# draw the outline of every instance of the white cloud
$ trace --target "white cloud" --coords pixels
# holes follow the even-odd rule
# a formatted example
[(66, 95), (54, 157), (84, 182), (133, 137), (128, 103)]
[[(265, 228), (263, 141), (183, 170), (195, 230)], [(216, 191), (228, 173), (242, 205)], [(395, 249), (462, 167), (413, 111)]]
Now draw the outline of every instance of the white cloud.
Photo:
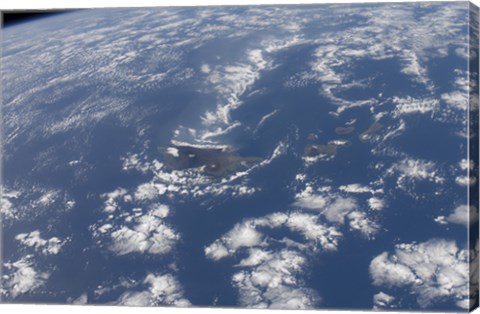
[(215, 112), (207, 111), (202, 118), (202, 122), (207, 126), (218, 125), (231, 125), (230, 112), (235, 109), (236, 109), (241, 105), (240, 96), (258, 79), (259, 75), (258, 70), (251, 65), (245, 64), (244, 65), (226, 66), (225, 68), (213, 71), (209, 76), (208, 80), (222, 97), (220, 99), (221, 103), (217, 105)]
[(9, 219), (13, 219), (15, 216), (15, 210), (11, 201), (7, 198), (2, 196), (2, 197), (0, 200), (0, 213), (3, 218), (4, 219), (8, 218)]
[(234, 251), (241, 247), (251, 247), (260, 244), (262, 238), (262, 234), (255, 230), (255, 226), (248, 223), (244, 223), (246, 224), (237, 225), (229, 232), (227, 238), (224, 238), (224, 241), (228, 243), (230, 249), (234, 250)]
[[(356, 199), (349, 197), (344, 197), (331, 191), (331, 188), (317, 188), (315, 192), (311, 183), (307, 183), (306, 188), (295, 196), (296, 200), (293, 205), (299, 207), (318, 211), (328, 222), (336, 224), (344, 224), (347, 219), (351, 230), (359, 231), (366, 237), (371, 238), (378, 231), (380, 226), (366, 215), (364, 212), (360, 211), (360, 207)], [(375, 190), (370, 187), (357, 184), (341, 185), (338, 190), (348, 193), (383, 193), (382, 189)], [(382, 200), (372, 197), (367, 201), (370, 207), (380, 211), (384, 205)]]
[(227, 247), (219, 241), (215, 241), (215, 242), (204, 248), (205, 255), (209, 258), (213, 260), (219, 260), (230, 255), (230, 253)]
[(250, 248), (268, 245), (269, 238), (256, 230), (257, 227), (265, 227), (273, 229), (283, 227), (285, 227), (294, 232), (301, 234), (309, 243), (313, 247), (320, 247), (325, 250), (335, 250), (338, 245), (338, 240), (342, 234), (333, 227), (325, 226), (320, 223), (317, 215), (309, 214), (298, 212), (292, 212), (290, 213), (275, 213), (262, 217), (254, 219), (250, 219), (236, 225), (227, 233), (205, 248), (205, 253), (209, 259), (217, 260), (235, 254), (237, 250), (243, 247)]
[(461, 308), (466, 310), (470, 309), (471, 304), (475, 302), (475, 300), (471, 299), (462, 299), (464, 300), (460, 300), (456, 301), (456, 305)]
[(238, 265), (243, 267), (256, 266), (268, 260), (272, 260), (272, 252), (267, 251), (259, 248), (252, 248), (248, 250), (248, 257), (244, 259), (242, 259)]
[(134, 168), (138, 165), (140, 161), (138, 155), (139, 154), (131, 154), (126, 157), (122, 158), (123, 162), (123, 164), (122, 166), (124, 171), (126, 171)]
[(2, 293), (13, 298), (23, 294), (29, 293), (44, 285), (46, 281), (50, 276), (50, 274), (46, 272), (40, 272), (34, 268), (32, 255), (28, 255), (17, 261), (12, 263), (5, 263), (4, 266), (7, 270), (7, 272), (2, 279), (3, 284)]
[[(314, 42), (319, 46), (314, 52), (310, 70), (294, 74), (286, 86), (304, 86), (315, 81), (319, 82), (322, 92), (340, 107), (336, 112), (340, 114), (343, 110), (361, 105), (371, 105), (376, 103), (374, 98), (365, 101), (349, 99), (349, 103), (342, 97), (341, 92), (348, 89), (348, 85), (360, 84), (352, 76), (348, 70), (356, 65), (358, 61), (369, 60), (375, 61), (390, 58), (400, 59), (402, 67), (400, 71), (416, 84), (422, 84), (418, 88), (431, 92), (435, 87), (429, 76), (428, 60), (437, 57), (445, 57), (449, 52), (444, 47), (451, 45), (456, 47), (465, 45), (465, 35), (460, 26), (466, 24), (456, 22), (453, 18), (461, 9), (457, 7), (440, 8), (436, 7), (422, 18), (432, 22), (422, 24), (410, 9), (397, 7), (386, 10), (382, 6), (368, 12), (356, 12), (364, 17), (366, 21), (361, 27), (354, 27), (317, 34), (317, 38), (313, 40), (308, 36), (302, 37), (303, 42)], [(391, 20), (402, 21), (384, 31)], [(441, 31), (446, 25), (454, 32), (447, 34)], [(368, 83), (364, 84), (364, 88), (369, 88)]]
[(126, 195), (127, 194), (127, 190), (123, 188), (118, 188), (113, 191), (108, 193), (106, 193), (102, 194), (101, 197), (106, 199), (104, 203), (104, 207), (103, 210), (107, 213), (111, 213), (115, 211), (118, 207), (118, 199)]
[(179, 157), (179, 152), (177, 148), (173, 147), (168, 147), (167, 149), (167, 153), (174, 157)]
[(112, 243), (109, 249), (120, 255), (124, 255), (129, 253), (138, 252), (144, 252), (150, 247), (150, 243), (147, 239), (148, 235), (141, 232), (138, 232), (127, 227), (124, 226), (119, 229), (111, 233)]
[(88, 297), (87, 293), (84, 293), (77, 298), (73, 300), (72, 301), (71, 303), (75, 305), (86, 305), (88, 302)]
[(170, 213), (170, 209), (167, 205), (161, 204), (153, 204), (153, 205), (151, 208), (151, 214), (156, 217), (162, 218), (166, 218), (169, 214)]
[(274, 38), (265, 39), (262, 43), (262, 46), (266, 47), (265, 50), (266, 52), (270, 53), (274, 52), (287, 48), (300, 44), (304, 42), (303, 38), (298, 35), (298, 32), (295, 32), (293, 36), (290, 37)]
[[(333, 227), (323, 225), (319, 220), (318, 214), (309, 214), (296, 211), (288, 213), (279, 212), (258, 218), (249, 219), (236, 225), (224, 235), (205, 248), (205, 256), (215, 261), (236, 254), (240, 248), (245, 248), (241, 253), (247, 255), (235, 266), (243, 269), (232, 276), (232, 282), (239, 292), (239, 300), (241, 305), (246, 307), (263, 308), (304, 309), (316, 307), (320, 299), (317, 294), (311, 289), (305, 287), (301, 279), (305, 268), (306, 258), (304, 254), (321, 249), (327, 251), (336, 250), (339, 238), (343, 235)], [(267, 229), (285, 228), (303, 236), (305, 244), (297, 242), (286, 237), (275, 239), (257, 232), (256, 228)], [(282, 249), (277, 249), (279, 244), (286, 247)], [(277, 246), (273, 249), (267, 249), (273, 244)]]
[(320, 245), (321, 248), (325, 250), (336, 250), (338, 245), (338, 241), (342, 235), (336, 228), (324, 225), (320, 223), (316, 215), (306, 214), (298, 212), (294, 212), (289, 215), (285, 224), (290, 230), (298, 232), (304, 236), (306, 240), (311, 241), (314, 246)]
[(353, 210), (358, 206), (356, 202), (353, 198), (344, 198), (338, 197), (332, 202), (328, 206), (322, 213), (328, 221), (343, 224), (344, 222), (345, 216)]
[(103, 234), (108, 232), (109, 230), (113, 228), (113, 225), (111, 224), (105, 224), (101, 226), (98, 229), (99, 232)]
[(372, 197), (368, 199), (368, 203), (369, 207), (373, 210), (377, 210), (377, 211), (381, 210), (385, 207), (385, 203), (384, 200), (380, 199), (376, 197)]
[(44, 206), (48, 206), (54, 203), (56, 199), (58, 196), (58, 191), (54, 190), (51, 190), (46, 192), (42, 195), (41, 194), (40, 198), (36, 201), (40, 204)]
[[(175, 197), (190, 196), (196, 198), (208, 196), (224, 195), (229, 194), (234, 197), (242, 197), (251, 195), (260, 190), (258, 188), (246, 185), (245, 182), (238, 182), (244, 177), (256, 169), (265, 166), (282, 154), (284, 145), (281, 142), (275, 149), (271, 157), (251, 166), (245, 165), (246, 169), (224, 177), (220, 180), (211, 176), (206, 175), (202, 167), (192, 168), (181, 170), (173, 170), (169, 171), (163, 167), (163, 165), (150, 169), (155, 176), (152, 180), (139, 186), (135, 194), (137, 200), (151, 200), (161, 195), (165, 195), (170, 198)], [(156, 165), (155, 161), (150, 164)]]
[(302, 182), (305, 181), (307, 176), (305, 175), (307, 174), (298, 174), (295, 176), (295, 180), (298, 181)]
[(19, 234), (14, 238), (26, 246), (31, 247), (45, 255), (49, 255), (51, 254), (55, 255), (59, 253), (61, 249), (68, 240), (68, 239), (63, 241), (56, 237), (53, 237), (49, 239), (42, 239), (40, 235), (40, 231), (36, 230), (29, 233), (23, 233)]
[(188, 196), (198, 198), (209, 196), (224, 195), (229, 194), (234, 197), (244, 197), (256, 193), (259, 189), (238, 181), (259, 167), (265, 166), (271, 160), (267, 159), (243, 171), (239, 171), (231, 175), (218, 180), (204, 173), (202, 167), (192, 168), (181, 170), (166, 170), (163, 165), (155, 160), (150, 163), (150, 170), (154, 176), (151, 181), (142, 184), (138, 186), (134, 194), (137, 201), (144, 201), (153, 200), (164, 195), (170, 198), (175, 197), (184, 197)]
[(417, 297), (417, 301), (421, 308), (425, 308), (438, 301), (449, 299), (456, 301), (461, 301), (469, 297), (469, 275), (468, 252), (458, 248), (455, 242), (441, 239), (433, 239), (423, 243), (403, 244), (396, 245), (395, 254), (384, 252), (373, 259), (370, 265), (370, 272), (374, 285), (390, 288), (395, 287), (409, 287)]
[(170, 305), (181, 307), (191, 306), (191, 302), (184, 297), (183, 290), (177, 278), (170, 274), (166, 274), (158, 275), (150, 273), (144, 279), (142, 284), (148, 288), (143, 291), (137, 291), (133, 292), (129, 291), (122, 294), (115, 303), (119, 305), (134, 306), (147, 306)]
[(476, 183), (476, 179), (475, 177), (463, 176), (457, 176), (455, 179), (455, 183), (461, 186), (468, 186), (473, 185)]
[(391, 125), (386, 127), (386, 131), (384, 136), (383, 137), (383, 141), (394, 138), (400, 135), (404, 132), (406, 128), (406, 124), (404, 119), (399, 119), (399, 123), (396, 125)]
[(466, 60), (470, 59), (469, 58), (469, 56), (468, 49), (465, 47), (459, 47), (455, 49), (455, 54), (460, 57), (465, 59)]
[(445, 225), (448, 224), (448, 221), (447, 221), (445, 216), (441, 215), (442, 216), (438, 216), (434, 218), (434, 221), (439, 224), (441, 225)]
[(260, 232), (256, 231), (254, 222), (252, 220), (248, 220), (244, 222), (236, 225), (235, 224), (234, 228), (224, 235), (220, 240), (216, 240), (215, 242), (205, 248), (205, 253), (210, 259), (217, 260), (232, 254), (236, 252), (239, 248), (246, 247), (253, 247), (258, 245), (261, 243), (263, 236)]
[(479, 294), (479, 278), (480, 280), (479, 271), (479, 243), (478, 239), (477, 239), (474, 247), (470, 249), (470, 286), (471, 288), (469, 302), (458, 301), (462, 303), (456, 305), (460, 307), (470, 309), (470, 305), (476, 303), (478, 292)]
[(173, 229), (166, 225), (164, 221), (157, 216), (151, 214), (147, 214), (139, 217), (136, 221), (135, 227), (131, 228), (124, 226), (114, 231), (110, 234), (112, 242), (109, 249), (119, 255), (123, 255), (131, 253), (165, 254), (171, 251), (181, 236), (173, 230)]
[(368, 186), (364, 186), (360, 184), (349, 184), (347, 185), (343, 185), (338, 188), (341, 192), (342, 191), (349, 193), (376, 193), (377, 191)]
[(302, 156), (302, 160), (303, 160), (306, 167), (311, 166), (315, 164), (320, 161), (328, 161), (333, 159), (335, 155), (323, 154), (319, 154), (315, 156)]
[(207, 74), (211, 72), (210, 66), (207, 64), (202, 64), (200, 70), (201, 68), (201, 72), (205, 74)]
[(65, 190), (60, 190), (38, 184), (26, 185), (15, 184), (15, 190), (3, 186), (0, 198), (0, 212), (4, 226), (10, 226), (14, 223), (19, 221), (26, 222), (42, 216), (48, 216), (58, 222), (63, 213), (70, 211), (75, 205), (75, 201), (71, 198)]
[(8, 190), (4, 187), (2, 187), (2, 197), (10, 198), (14, 198), (15, 199), (19, 197), (22, 193), (20, 191)]
[(454, 91), (456, 92), (445, 93), (441, 95), (441, 99), (445, 102), (453, 107), (453, 108), (461, 110), (468, 110), (469, 98), (468, 92), (462, 91)]
[(255, 132), (256, 132), (264, 125), (266, 121), (275, 115), (278, 111), (279, 110), (275, 110), (267, 114), (261, 118), (261, 119), (257, 125), (254, 131)]
[[(155, 165), (145, 160), (145, 152), (143, 151), (140, 153), (128, 153), (126, 157), (121, 157), (122, 162), (122, 170), (125, 171), (135, 170), (139, 171), (143, 173), (147, 173), (151, 168), (155, 168)], [(144, 128), (139, 133), (138, 137), (143, 137), (144, 133)], [(144, 151), (148, 146), (147, 141), (144, 145)], [(154, 162), (159, 162), (155, 160)], [(160, 165), (163, 166), (163, 164)]]
[(393, 307), (392, 304), (394, 300), (395, 302), (395, 297), (394, 297), (383, 292), (378, 292), (380, 293), (375, 294), (373, 298), (373, 302), (374, 304), (373, 309), (376, 310), (380, 310)]
[(435, 164), (432, 162), (427, 162), (419, 160), (405, 159), (397, 166), (399, 171), (406, 177), (410, 177), (416, 179), (425, 179), (434, 178), (436, 173), (435, 170)]
[(460, 205), (455, 208), (453, 212), (447, 218), (446, 216), (446, 221), (450, 222), (451, 223), (465, 225), (463, 226), (469, 227), (469, 225), (474, 223), (478, 221), (478, 210), (474, 206)]
[(437, 99), (430, 98), (424, 99), (418, 99), (408, 96), (405, 98), (393, 97), (392, 101), (396, 106), (393, 115), (396, 116), (400, 116), (406, 114), (420, 113), (422, 114), (435, 111), (438, 108), (439, 102)]
[(380, 286), (385, 285), (389, 287), (401, 286), (415, 283), (416, 278), (414, 272), (406, 266), (402, 264), (395, 262), (395, 258), (391, 259), (386, 251), (373, 259), (370, 265), (370, 273), (373, 279), (373, 285)]
[(413, 80), (420, 83), (425, 85), (429, 89), (433, 88), (432, 87), (426, 68), (421, 65), (418, 55), (414, 51), (410, 50), (404, 50), (401, 54), (402, 59), (406, 63), (401, 72), (407, 75), (412, 76)]
[(463, 159), (459, 162), (459, 166), (461, 170), (473, 170), (475, 165), (474, 161), (472, 160), (467, 159)]
[(220, 136), (230, 132), (241, 125), (241, 122), (231, 120), (231, 112), (241, 106), (243, 102), (242, 97), (245, 93), (255, 82), (260, 76), (261, 72), (271, 67), (271, 63), (260, 48), (252, 50), (246, 50), (243, 58), (235, 63), (224, 66), (217, 65), (211, 69), (206, 67), (202, 66), (202, 72), (208, 75), (205, 81), (205, 88), (209, 91), (215, 91), (217, 96), (217, 103), (216, 108), (205, 111), (201, 118), (203, 128), (194, 130), (194, 133), (184, 134), (185, 128), (177, 129), (178, 133), (174, 136), (183, 140), (189, 139), (190, 144), (215, 144), (214, 139)]
[(370, 238), (371, 237), (378, 232), (379, 228), (378, 224), (374, 222), (366, 216), (366, 214), (362, 212), (356, 211), (352, 211), (346, 216), (349, 220), (349, 225), (351, 229), (359, 231), (365, 236)]
[(167, 186), (163, 184), (150, 182), (148, 182), (138, 186), (134, 194), (136, 200), (150, 200), (162, 195), (167, 191)]
[(326, 198), (320, 195), (310, 194), (312, 195), (304, 195), (297, 198), (293, 205), (302, 208), (304, 208), (316, 210), (322, 209), (326, 206), (327, 202)]
[(337, 146), (337, 147), (350, 145), (350, 142), (346, 140), (340, 140), (336, 139), (338, 140), (332, 140), (327, 143), (333, 145)]
[[(154, 203), (149, 206), (147, 211), (140, 207), (133, 208), (130, 213), (125, 213), (120, 214), (116, 217), (112, 215), (107, 218), (112, 222), (92, 226), (94, 232), (94, 236), (103, 238), (107, 235), (110, 240), (109, 249), (116, 254), (121, 255), (136, 253), (165, 254), (171, 251), (176, 243), (180, 239), (180, 235), (163, 220), (170, 215), (170, 210), (168, 206), (162, 204)], [(115, 223), (113, 222), (123, 219), (127, 224), (123, 226), (121, 222)]]
[(435, 163), (431, 161), (419, 160), (421, 159), (404, 158), (387, 170), (387, 175), (391, 175), (397, 172), (397, 187), (407, 191), (416, 181), (428, 181), (440, 184), (444, 183), (445, 179), (439, 172), (440, 172)]
[[(233, 285), (239, 290), (239, 299), (241, 306), (252, 308), (293, 309), (307, 309), (312, 308), (319, 302), (319, 298), (316, 292), (312, 289), (303, 287), (301, 281), (301, 275), (306, 263), (306, 259), (299, 253), (288, 249), (284, 249), (279, 252), (273, 253), (257, 250), (253, 252), (249, 251), (256, 257), (248, 256), (248, 260), (256, 259), (256, 262), (247, 266), (254, 266), (233, 274), (232, 281)], [(257, 258), (261, 255), (261, 259)]]

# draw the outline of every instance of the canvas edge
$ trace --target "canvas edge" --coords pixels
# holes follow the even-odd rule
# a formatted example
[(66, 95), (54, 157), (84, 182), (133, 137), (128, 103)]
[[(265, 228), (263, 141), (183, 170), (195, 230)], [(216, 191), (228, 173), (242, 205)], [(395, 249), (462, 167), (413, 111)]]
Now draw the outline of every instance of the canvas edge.
[(469, 2), (469, 16), (468, 43), (469, 47), (468, 74), (469, 78), (468, 131), (468, 160), (473, 161), (475, 165), (469, 170), (469, 176), (471, 181), (468, 190), (468, 206), (473, 210), (469, 210), (469, 216), (468, 243), (470, 255), (469, 274), (469, 312), (473, 311), (479, 307), (479, 265), (478, 261), (479, 223), (478, 217), (479, 201), (479, 138), (479, 76), (479, 9), (475, 4)]
[[(3, 62), (1, 62), (3, 54), (3, 28), (4, 12), (0, 10), (0, 205), (1, 207), (1, 201), (3, 198), (3, 123), (1, 123), (3, 120), (3, 92), (2, 77), (1, 75), (3, 67)], [(0, 209), (0, 303), (3, 303), (3, 219), (2, 212)]]

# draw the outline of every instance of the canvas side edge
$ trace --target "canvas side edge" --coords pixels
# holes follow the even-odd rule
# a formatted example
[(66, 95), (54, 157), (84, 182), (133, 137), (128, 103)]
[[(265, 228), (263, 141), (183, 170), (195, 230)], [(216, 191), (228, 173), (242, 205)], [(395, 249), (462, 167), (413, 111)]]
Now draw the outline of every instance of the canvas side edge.
[(469, 172), (470, 184), (468, 190), (468, 203), (471, 210), (469, 210), (469, 217), (468, 242), (470, 255), (469, 276), (469, 311), (472, 311), (479, 307), (479, 261), (478, 257), (479, 253), (479, 222), (478, 218), (479, 200), (479, 107), (479, 12), (479, 8), (471, 2), (469, 4), (469, 27), (468, 31), (469, 45), (468, 74), (469, 78), (468, 129), (468, 159), (473, 163), (473, 167), (469, 168)]
[[(2, 75), (3, 63), (3, 28), (4, 12), (0, 10), (0, 205), (3, 198), (3, 87), (2, 83), (3, 79)], [(3, 303), (3, 217), (1, 207), (0, 210), (0, 303)]]

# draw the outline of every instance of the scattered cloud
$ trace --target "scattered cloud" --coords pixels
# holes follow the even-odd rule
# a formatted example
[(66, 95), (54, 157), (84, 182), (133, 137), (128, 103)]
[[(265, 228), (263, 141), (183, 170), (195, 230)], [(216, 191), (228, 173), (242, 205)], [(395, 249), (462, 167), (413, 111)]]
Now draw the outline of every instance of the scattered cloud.
[(4, 268), (7, 270), (2, 279), (3, 286), (2, 289), (2, 294), (7, 297), (16, 298), (17, 296), (32, 292), (42, 286), (43, 286), (50, 276), (49, 272), (41, 272), (36, 269), (34, 264), (32, 255), (28, 255), (15, 262), (8, 262), (3, 264)]
[(33, 247), (35, 250), (40, 252), (45, 255), (57, 255), (65, 244), (69, 239), (63, 241), (56, 237), (53, 237), (49, 239), (45, 239), (41, 238), (39, 229), (28, 233), (23, 233), (16, 235), (15, 239), (24, 245), (29, 247)]
[(448, 221), (447, 221), (445, 216), (441, 215), (436, 217), (435, 216), (434, 221), (437, 223), (441, 225), (445, 225), (448, 224)]
[(370, 275), (375, 286), (387, 288), (408, 287), (417, 297), (417, 302), (421, 308), (426, 308), (437, 302), (449, 299), (454, 301), (461, 305), (469, 295), (469, 267), (468, 252), (457, 247), (456, 242), (439, 239), (433, 239), (423, 243), (401, 244), (396, 245), (394, 253), (383, 252), (372, 260), (370, 267)]
[(165, 223), (159, 216), (154, 213), (150, 213), (135, 219), (135, 223), (133, 227), (123, 226), (110, 233), (111, 241), (110, 250), (119, 255), (135, 253), (166, 254), (172, 250), (174, 246), (180, 238), (180, 235)]
[(168, 147), (167, 149), (167, 153), (174, 157), (179, 157), (179, 153), (177, 148), (173, 147)]
[(310, 195), (303, 195), (298, 198), (297, 199), (293, 205), (296, 206), (303, 208), (311, 209), (313, 210), (317, 210), (325, 208), (327, 202), (326, 198), (320, 195), (308, 194)]
[(254, 254), (248, 257), (249, 260), (256, 260), (255, 264), (249, 263), (241, 263), (242, 266), (254, 266), (233, 274), (232, 282), (239, 292), (239, 301), (241, 306), (253, 308), (288, 309), (292, 310), (299, 309), (310, 309), (315, 307), (320, 300), (315, 290), (304, 287), (301, 282), (301, 275), (306, 263), (306, 259), (302, 255), (295, 251), (285, 249), (275, 253), (260, 250), (250, 251)]
[(71, 301), (72, 304), (75, 305), (84, 305), (88, 304), (88, 297), (87, 293), (84, 293), (77, 298)]
[(446, 103), (456, 109), (462, 110), (463, 111), (468, 109), (469, 100), (469, 96), (467, 92), (463, 91), (454, 91), (456, 92), (445, 93), (441, 95), (441, 99)]
[(371, 209), (374, 210), (380, 211), (381, 210), (385, 207), (385, 203), (384, 200), (380, 199), (376, 197), (372, 197), (368, 199), (368, 204)]
[(398, 187), (406, 191), (410, 190), (413, 185), (418, 181), (429, 181), (438, 184), (444, 184), (445, 178), (440, 174), (440, 170), (437, 166), (433, 161), (419, 160), (421, 159), (404, 158), (398, 162), (388, 169), (386, 175), (390, 176), (394, 174), (398, 176), (396, 182)]
[(354, 210), (358, 206), (355, 200), (351, 198), (336, 198), (322, 213), (328, 221), (343, 224), (346, 215)]
[(207, 64), (202, 64), (201, 67), (201, 72), (205, 74), (209, 74), (211, 71), (210, 66)]
[(27, 184), (23, 182), (15, 184), (16, 188), (14, 189), (4, 186), (0, 200), (0, 212), (4, 226), (9, 226), (19, 221), (24, 223), (32, 220), (38, 217), (44, 216), (48, 216), (53, 219), (60, 219), (64, 213), (68, 212), (74, 208), (76, 203), (65, 190), (61, 190), (44, 186), (30, 182)]
[(10, 194), (2, 193), (2, 196), (0, 200), (0, 213), (2, 217), (4, 220), (8, 219), (10, 220), (15, 219), (16, 214), (15, 213), (16, 211), (13, 204), (11, 199), (13, 198), (17, 198), (16, 194), (8, 195)]
[(372, 188), (368, 186), (361, 185), (361, 184), (356, 183), (354, 184), (342, 185), (337, 188), (341, 191), (349, 193), (370, 193), (372, 194), (377, 193), (381, 193), (384, 191), (380, 190), (375, 190)]
[(473, 170), (475, 165), (474, 161), (467, 159), (461, 159), (460, 163), (459, 161), (459, 166), (461, 170)]
[(191, 306), (191, 302), (184, 297), (183, 289), (180, 284), (177, 278), (170, 274), (163, 274), (159, 275), (151, 273), (147, 275), (139, 286), (145, 287), (146, 289), (142, 291), (128, 291), (123, 293), (114, 303), (118, 305), (133, 306), (148, 306), (171, 305), (179, 307), (186, 307)]
[(375, 294), (373, 298), (373, 302), (374, 304), (373, 309), (376, 310), (381, 310), (389, 308), (394, 308), (395, 306), (391, 304), (395, 301), (395, 297), (394, 297), (383, 292), (378, 292), (380, 293)]
[(453, 212), (447, 218), (446, 216), (446, 221), (450, 222), (451, 223), (463, 225), (467, 227), (468, 228), (470, 224), (476, 223), (478, 220), (479, 215), (478, 214), (478, 209), (473, 206), (464, 205), (460, 205), (455, 208)]
[(438, 109), (439, 103), (438, 99), (430, 98), (422, 99), (418, 99), (408, 96), (404, 98), (395, 97), (394, 96), (392, 100), (395, 105), (395, 108), (393, 114), (395, 116), (399, 116), (407, 114), (419, 113), (423, 114), (427, 113), (431, 113)]
[[(334, 228), (323, 225), (319, 220), (317, 215), (295, 211), (288, 213), (280, 212), (257, 218), (248, 219), (236, 225), (224, 235), (205, 248), (205, 255), (210, 259), (216, 261), (237, 254), (247, 255), (236, 265), (243, 270), (233, 274), (232, 283), (239, 291), (239, 301), (241, 305), (247, 307), (264, 308), (303, 309), (316, 307), (320, 299), (315, 291), (305, 286), (302, 279), (309, 252), (320, 250), (329, 251), (336, 250), (339, 238), (343, 235)], [(299, 243), (286, 237), (279, 239), (274, 239), (258, 230), (285, 228), (290, 231), (302, 235), (305, 243)], [(274, 244), (286, 247), (282, 249), (270, 247)]]
[(156, 198), (166, 193), (168, 189), (166, 185), (159, 183), (148, 182), (138, 186), (134, 194), (136, 200), (151, 200)]
[(463, 176), (457, 176), (455, 179), (455, 183), (461, 186), (463, 186), (467, 187), (475, 184), (477, 179), (475, 177)]
[(379, 229), (379, 225), (375, 222), (368, 218), (364, 212), (355, 211), (351, 211), (347, 216), (349, 223), (350, 228), (354, 230), (359, 231), (368, 238), (372, 238), (377, 233)]
[(277, 114), (278, 110), (275, 110), (265, 115), (261, 118), (254, 131), (255, 132), (257, 132), (266, 122), (268, 120), (276, 114)]
[[(369, 238), (379, 230), (379, 225), (367, 216), (364, 212), (360, 211), (361, 207), (355, 198), (349, 197), (344, 197), (328, 189), (327, 191), (320, 191), (323, 189), (318, 189), (315, 191), (311, 183), (307, 183), (305, 189), (295, 195), (296, 200), (292, 205), (296, 207), (318, 211), (327, 221), (331, 223), (343, 225), (347, 219), (350, 229), (358, 231)], [(384, 192), (381, 190), (375, 190), (370, 187), (363, 186), (358, 184), (350, 184), (338, 187), (339, 191), (356, 194), (359, 193), (369, 193)], [(382, 208), (383, 204), (380, 200), (375, 198), (373, 201), (368, 200), (369, 206), (371, 202), (378, 210)]]
[(115, 211), (118, 207), (119, 206), (117, 200), (127, 195), (127, 190), (123, 188), (118, 188), (114, 190), (114, 191), (100, 195), (101, 197), (106, 199), (104, 203), (104, 209), (103, 207), (104, 212), (109, 213), (111, 213)]

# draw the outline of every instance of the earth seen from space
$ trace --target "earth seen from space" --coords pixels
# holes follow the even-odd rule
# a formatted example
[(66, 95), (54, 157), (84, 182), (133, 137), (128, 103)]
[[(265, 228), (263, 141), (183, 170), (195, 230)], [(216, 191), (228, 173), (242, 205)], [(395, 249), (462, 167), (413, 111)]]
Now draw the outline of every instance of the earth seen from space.
[(427, 3), (354, 4), (96, 9), (70, 11), (2, 29), (3, 143), (3, 189), (1, 204), (3, 233), (2, 302), (15, 303), (101, 304), (141, 306), (202, 306), (298, 309), (380, 309), (466, 311), (470, 307), (469, 262), (474, 257), (466, 233), (478, 210), (469, 206), (466, 192), (475, 181), (468, 174), (477, 167), (468, 157), (469, 92), (476, 81), (469, 82), (469, 34), (469, 21), (475, 11), (467, 2)]

